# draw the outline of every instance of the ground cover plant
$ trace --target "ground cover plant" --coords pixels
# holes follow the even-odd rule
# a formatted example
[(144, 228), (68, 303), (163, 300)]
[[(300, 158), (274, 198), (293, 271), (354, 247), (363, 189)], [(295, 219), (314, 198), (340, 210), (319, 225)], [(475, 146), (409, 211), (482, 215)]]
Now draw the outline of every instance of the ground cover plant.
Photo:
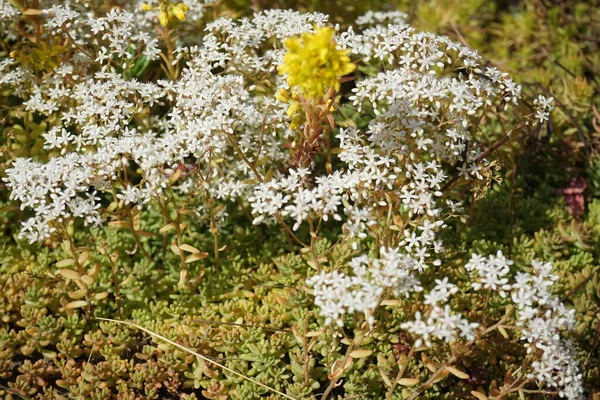
[(426, 2), (348, 6), (315, 2), (233, 2), (0, 1), (0, 119), (1, 234), (0, 239), (0, 395), (10, 399), (285, 399), (496, 399), (595, 398), (599, 396), (600, 283), (597, 272), (600, 225), (597, 88), (595, 7), (587, 3)]

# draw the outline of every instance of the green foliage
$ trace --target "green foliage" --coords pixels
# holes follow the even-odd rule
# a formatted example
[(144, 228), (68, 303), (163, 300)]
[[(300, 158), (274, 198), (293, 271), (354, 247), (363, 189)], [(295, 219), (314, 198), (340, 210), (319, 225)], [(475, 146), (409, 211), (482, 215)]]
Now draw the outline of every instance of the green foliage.
[[(95, 231), (91, 242), (84, 231), (72, 226), (75, 243), (88, 243), (95, 251), (49, 240), (39, 245), (29, 245), (15, 239), (20, 210), (1, 192), (0, 197), (0, 371), (0, 398), (101, 399), (277, 399), (277, 395), (127, 326), (95, 320), (96, 316), (131, 320), (243, 374), (300, 399), (319, 399), (353, 338), (338, 335), (315, 314), (310, 293), (303, 283), (310, 269), (310, 256), (292, 251), (286, 235), (255, 229), (244, 215), (232, 215), (233, 222), (218, 231), (220, 243), (228, 257), (217, 260), (213, 254), (188, 266), (186, 283), (182, 287), (180, 258), (169, 247), (178, 237), (174, 230), (136, 238), (132, 231), (157, 232), (167, 224), (159, 207), (149, 208), (135, 229), (119, 227)], [(600, 393), (600, 157), (596, 154), (598, 143), (592, 120), (592, 105), (599, 105), (600, 61), (596, 38), (600, 35), (600, 9), (592, 2), (532, 2), (429, 0), (412, 7), (400, 0), (397, 8), (407, 11), (417, 27), (450, 35), (479, 50), (490, 61), (508, 71), (523, 84), (530, 103), (539, 94), (553, 95), (558, 102), (550, 124), (533, 136), (518, 136), (496, 154), (506, 173), (485, 196), (466, 199), (470, 217), (466, 225), (452, 225), (444, 234), (446, 243), (453, 243), (443, 267), (465, 277), (464, 263), (472, 253), (490, 254), (500, 249), (511, 255), (518, 270), (526, 270), (533, 258), (552, 262), (559, 277), (557, 291), (577, 313), (576, 336), (589, 393)], [(355, 359), (344, 372), (343, 383), (332, 391), (332, 398), (381, 398), (412, 343), (398, 327), (414, 310), (383, 306), (376, 331), (359, 345), (374, 354)], [(470, 374), (467, 383), (455, 378), (444, 379), (422, 398), (439, 399), (468, 398), (471, 391), (505, 378), (508, 364), (522, 355), (512, 339), (497, 333), (467, 349), (455, 349), (461, 368)], [(22, 124), (0, 127), (1, 174), (12, 159), (24, 156), (45, 159), (41, 138), (47, 123), (19, 114)], [(378, 9), (384, 2), (376, 0), (349, 5), (343, 1), (279, 1), (274, 5), (332, 13), (335, 22), (345, 23), (369, 9)], [(60, 45), (42, 42), (17, 49), (13, 57), (41, 74), (56, 68), (65, 49)], [(569, 214), (568, 201), (557, 193), (576, 177), (586, 178), (586, 213), (577, 219)], [(338, 246), (327, 252), (335, 238), (325, 236), (316, 242), (316, 253), (331, 268), (341, 269), (354, 254), (350, 247)], [(220, 1), (218, 15), (238, 15), (273, 5), (269, 1)], [(411, 360), (412, 378), (426, 380), (429, 368), (442, 362), (432, 354)], [(190, 227), (187, 236), (197, 249), (212, 249), (214, 233)], [(60, 263), (68, 259), (79, 261), (91, 279), (83, 283), (64, 272), (72, 267)], [(129, 78), (144, 77), (153, 67), (142, 56), (127, 73)], [(452, 305), (465, 313), (489, 306), (484, 297)], [(165, 207), (174, 220), (183, 209), (193, 210), (194, 204), (180, 204), (176, 198)], [(503, 136), (500, 128), (479, 133), (488, 143)], [(392, 398), (405, 399), (410, 392), (409, 387), (397, 390)], [(349, 109), (346, 124), (364, 125), (365, 121), (353, 121)], [(11, 102), (10, 96), (1, 97), (3, 110)], [(361, 321), (348, 317), (348, 326), (356, 327)], [(303, 240), (311, 240), (306, 231), (298, 233)]]

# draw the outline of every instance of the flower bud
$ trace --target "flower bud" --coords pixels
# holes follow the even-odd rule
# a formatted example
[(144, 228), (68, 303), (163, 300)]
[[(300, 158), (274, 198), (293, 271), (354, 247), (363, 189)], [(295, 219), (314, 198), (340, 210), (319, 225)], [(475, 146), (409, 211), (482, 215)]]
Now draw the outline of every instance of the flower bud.
[(178, 3), (180, 4), (173, 5), (171, 9), (171, 11), (175, 17), (181, 21), (184, 21), (186, 17), (185, 13), (189, 10), (188, 6), (182, 3)]
[(160, 24), (163, 26), (167, 26), (169, 21), (168, 18), (167, 12), (162, 10), (159, 12), (159, 16), (158, 16)]

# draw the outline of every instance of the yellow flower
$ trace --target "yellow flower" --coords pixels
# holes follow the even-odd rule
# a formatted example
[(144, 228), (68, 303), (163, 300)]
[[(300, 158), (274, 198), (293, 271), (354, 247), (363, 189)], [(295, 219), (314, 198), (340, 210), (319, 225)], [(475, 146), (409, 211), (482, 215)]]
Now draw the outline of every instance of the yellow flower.
[(333, 36), (335, 31), (330, 27), (317, 28), (314, 33), (305, 33), (299, 38), (289, 38), (284, 42), (287, 50), (282, 63), (277, 67), (280, 75), (287, 74), (287, 81), (291, 88), (298, 88), (303, 96), (315, 98), (322, 97), (332, 86), (337, 92), (340, 87), (339, 78), (352, 72), (356, 69), (356, 65), (351, 62), (347, 50), (338, 50)]
[(158, 16), (160, 24), (163, 26), (167, 26), (169, 22), (169, 20), (167, 12), (163, 10), (160, 10), (159, 12), (159, 16)]
[(290, 103), (286, 114), (292, 118), (291, 124), (291, 128), (294, 129), (298, 128), (300, 126), (304, 119), (301, 112), (302, 110), (302, 106), (300, 102), (297, 94), (283, 89), (280, 89), (278, 93), (275, 96), (276, 99), (283, 103)]
[[(183, 21), (186, 19), (186, 13), (190, 7), (183, 3), (172, 3), (167, 0), (159, 0), (159, 12), (158, 17), (159, 21), (162, 26), (167, 26), (171, 22), (176, 20)], [(143, 3), (142, 6), (142, 10), (146, 11), (150, 11), (155, 8), (151, 5)]]
[(176, 3), (178, 4), (174, 4), (170, 5), (170, 10), (175, 17), (181, 21), (183, 21), (187, 18), (185, 13), (189, 10), (188, 6), (182, 3)]

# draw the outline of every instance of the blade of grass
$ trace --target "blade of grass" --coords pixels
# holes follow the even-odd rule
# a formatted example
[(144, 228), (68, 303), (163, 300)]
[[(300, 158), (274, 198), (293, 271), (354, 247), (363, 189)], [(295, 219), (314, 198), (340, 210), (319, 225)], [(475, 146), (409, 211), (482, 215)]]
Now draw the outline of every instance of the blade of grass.
[(18, 396), (22, 399), (24, 400), (28, 400), (27, 398), (22, 396), (22, 395), (10, 388), (2, 385), (3, 384), (0, 384), (0, 388), (5, 390), (11, 394), (17, 395)]
[(85, 367), (82, 373), (82, 379), (80, 383), (79, 390), (79, 394), (80, 396), (83, 390), (83, 387), (85, 379), (85, 377), (88, 367), (90, 364), (91, 358), (94, 352), (95, 346), (95, 344), (93, 344)]
[(106, 321), (122, 324), (134, 327), (156, 338), (161, 339), (171, 345), (196, 356), (205, 361), (214, 365), (235, 375), (280, 395), (287, 399), (294, 400), (298, 400), (258, 381), (246, 376), (232, 369), (214, 361), (207, 357), (169, 339), (161, 335), (139, 325), (133, 322), (123, 321), (113, 319), (96, 317), (96, 319)]

